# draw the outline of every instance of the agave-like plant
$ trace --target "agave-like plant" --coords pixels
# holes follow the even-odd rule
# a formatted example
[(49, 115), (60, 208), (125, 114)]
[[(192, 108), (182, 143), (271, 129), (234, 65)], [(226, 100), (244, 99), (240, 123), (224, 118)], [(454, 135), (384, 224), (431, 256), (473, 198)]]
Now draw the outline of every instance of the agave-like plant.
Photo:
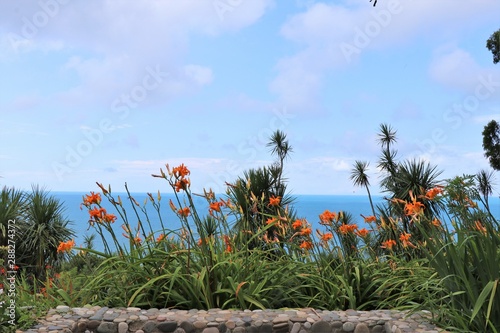
[(29, 271), (33, 273), (40, 278), (44, 271), (46, 265), (55, 266), (59, 265), (57, 249), (60, 243), (68, 240), (74, 237), (74, 233), (69, 226), (70, 222), (64, 214), (64, 206), (58, 199), (52, 196), (44, 188), (34, 185), (32, 188), (32, 192), (27, 195), (26, 209), (23, 215), (24, 223), (20, 225), (19, 233), (23, 240), (19, 255), (19, 262)]

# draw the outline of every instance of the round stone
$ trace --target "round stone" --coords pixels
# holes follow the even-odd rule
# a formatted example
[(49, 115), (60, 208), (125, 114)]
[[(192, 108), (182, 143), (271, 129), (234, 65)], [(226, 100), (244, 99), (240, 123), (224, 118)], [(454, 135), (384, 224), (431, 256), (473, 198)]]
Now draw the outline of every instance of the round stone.
[(179, 326), (187, 333), (190, 333), (195, 330), (195, 328), (193, 324), (191, 322), (187, 321), (182, 321)]
[(68, 312), (70, 310), (69, 306), (61, 305), (60, 305), (56, 307), (56, 310), (59, 312)]
[(296, 321), (293, 325), (291, 330), (290, 333), (297, 333), (299, 332), (301, 328), (301, 324), (297, 322)]
[(345, 322), (342, 327), (342, 329), (346, 332), (350, 332), (354, 331), (355, 328), (355, 324), (352, 322)]
[(194, 327), (198, 329), (202, 329), (206, 327), (206, 322), (204, 321), (200, 321), (198, 320), (193, 323)]
[(311, 331), (313, 333), (317, 333), (330, 332), (331, 328), (328, 322), (324, 321), (319, 321), (312, 324)]
[(364, 323), (358, 323), (355, 328), (354, 333), (370, 333), (370, 330), (368, 326)]
[(118, 325), (118, 333), (127, 333), (128, 329), (128, 324), (124, 322), (120, 322)]
[(219, 328), (213, 327), (209, 327), (205, 328), (202, 332), (203, 333), (220, 333), (218, 329)]
[(172, 332), (178, 327), (177, 322), (173, 321), (169, 321), (167, 322), (163, 322), (158, 324), (157, 327), (160, 331), (165, 332)]
[(100, 325), (100, 321), (94, 320), (92, 320), (87, 323), (87, 328), (90, 330), (94, 330)]
[(116, 333), (117, 329), (117, 325), (115, 323), (109, 322), (102, 322), (97, 328), (97, 332), (100, 333)]

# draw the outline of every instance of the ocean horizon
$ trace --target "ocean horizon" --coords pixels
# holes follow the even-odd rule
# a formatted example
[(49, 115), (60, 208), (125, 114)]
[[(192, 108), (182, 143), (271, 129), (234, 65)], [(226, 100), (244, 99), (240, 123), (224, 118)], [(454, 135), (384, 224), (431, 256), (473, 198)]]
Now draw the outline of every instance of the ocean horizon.
[[(326, 210), (334, 212), (342, 211), (351, 215), (360, 228), (370, 228), (361, 215), (367, 216), (372, 215), (369, 199), (367, 195), (317, 195), (307, 194), (305, 195), (290, 195), (295, 199), (292, 205), (298, 218), (305, 218), (312, 226), (313, 230), (318, 229), (324, 231), (324, 226), (319, 225), (319, 215)], [(75, 232), (75, 241), (77, 246), (82, 245), (85, 236), (96, 232), (94, 228), (89, 225), (89, 216), (86, 207), (81, 207), (82, 199), (85, 193), (81, 192), (71, 192), (51, 191), (51, 195), (60, 200), (64, 208), (64, 214), (70, 221), (69, 227)], [(171, 230), (178, 230), (181, 226), (180, 221), (169, 205), (170, 198), (175, 202), (175, 195), (171, 193), (161, 193), (160, 210), (162, 220), (165, 228)], [(146, 202), (146, 212), (155, 233), (161, 233), (161, 225), (160, 220), (146, 193), (130, 193), (141, 206)], [(128, 221), (132, 227), (136, 227), (138, 220), (134, 212), (125, 192), (113, 192), (114, 199), (119, 195), (127, 212)], [(115, 214), (118, 218), (113, 225), (113, 229), (118, 236), (122, 235), (123, 231), (121, 227), (123, 221), (112, 206), (103, 195), (102, 205), (110, 213)], [(208, 204), (204, 198), (197, 196), (192, 197), (199, 213), (208, 212)], [(500, 217), (500, 197), (490, 197), (490, 206), (494, 216)], [(386, 200), (382, 195), (372, 196), (374, 207)], [(149, 230), (144, 213), (140, 211), (140, 207), (136, 207), (144, 226)], [(97, 237), (94, 244), (95, 250), (103, 250), (102, 240)], [(156, 199), (157, 194), (153, 193), (153, 197)], [(124, 244), (129, 242), (123, 238)], [(182, 199), (183, 195), (178, 196)]]

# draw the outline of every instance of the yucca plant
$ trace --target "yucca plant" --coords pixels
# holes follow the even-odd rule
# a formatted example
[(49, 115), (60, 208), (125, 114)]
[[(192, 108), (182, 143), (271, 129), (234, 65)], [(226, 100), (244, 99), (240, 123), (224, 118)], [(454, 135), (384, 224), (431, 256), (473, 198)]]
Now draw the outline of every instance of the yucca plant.
[(449, 180), (445, 191), (447, 198), (449, 211), (453, 219), (451, 226), (454, 230), (448, 233), (446, 238), (438, 237), (428, 230), (422, 229), (427, 239), (426, 251), (430, 264), (441, 279), (445, 294), (436, 306), (440, 315), (438, 319), (442, 327), (470, 332), (488, 332), (495, 333), (499, 331), (500, 319), (499, 283), (500, 279), (500, 238), (498, 222), (480, 208), (476, 201), (479, 197), (473, 176), (464, 176)]
[(74, 237), (74, 233), (70, 226), (71, 221), (66, 217), (64, 209), (63, 203), (53, 196), (45, 189), (38, 186), (34, 185), (31, 192), (26, 195), (26, 206), (22, 216), (22, 223), (19, 224), (19, 237), (24, 240), (20, 245), (17, 260), (20, 266), (28, 272), (34, 274), (36, 278), (43, 280), (46, 266), (57, 266), (61, 264), (61, 258), (57, 250), (60, 243)]

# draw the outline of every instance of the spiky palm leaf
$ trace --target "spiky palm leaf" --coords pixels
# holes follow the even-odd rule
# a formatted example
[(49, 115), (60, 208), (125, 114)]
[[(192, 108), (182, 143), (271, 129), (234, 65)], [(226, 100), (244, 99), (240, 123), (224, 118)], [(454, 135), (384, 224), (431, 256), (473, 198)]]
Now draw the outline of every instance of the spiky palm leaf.
[(369, 200), (371, 207), (373, 216), (377, 216), (376, 215), (374, 207), (369, 188), (370, 184), (369, 182), (369, 178), (367, 174), (369, 163), (365, 161), (356, 161), (351, 171), (350, 178), (355, 186), (365, 187), (367, 191)]

